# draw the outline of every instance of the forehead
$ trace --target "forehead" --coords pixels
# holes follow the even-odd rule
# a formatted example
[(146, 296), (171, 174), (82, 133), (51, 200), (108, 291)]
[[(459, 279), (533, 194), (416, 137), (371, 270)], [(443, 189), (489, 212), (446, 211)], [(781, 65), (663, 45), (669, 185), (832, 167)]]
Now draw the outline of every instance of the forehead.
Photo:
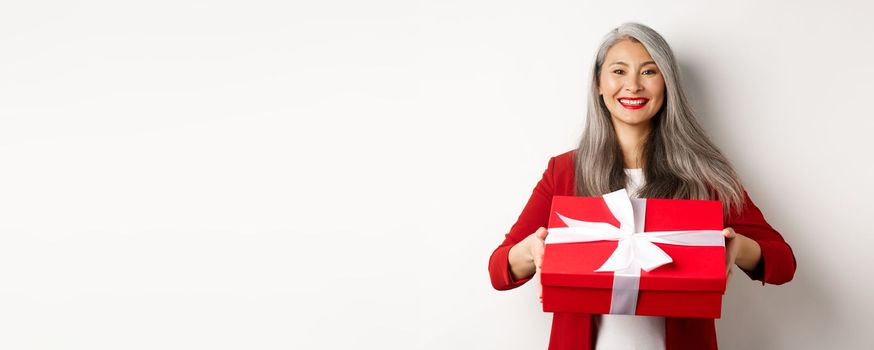
[(620, 62), (629, 65), (640, 65), (650, 63), (654, 60), (642, 44), (625, 39), (618, 42), (610, 48), (605, 56), (604, 65), (611, 65)]

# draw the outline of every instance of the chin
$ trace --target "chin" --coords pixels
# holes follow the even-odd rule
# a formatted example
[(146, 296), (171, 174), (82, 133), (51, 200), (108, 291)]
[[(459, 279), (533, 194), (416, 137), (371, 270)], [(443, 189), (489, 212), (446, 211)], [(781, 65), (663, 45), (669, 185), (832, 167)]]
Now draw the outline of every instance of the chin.
[(649, 118), (632, 119), (624, 118), (615, 118), (613, 119), (618, 119), (618, 121), (624, 124), (634, 126), (645, 125), (650, 124), (650, 123), (652, 119), (651, 117)]

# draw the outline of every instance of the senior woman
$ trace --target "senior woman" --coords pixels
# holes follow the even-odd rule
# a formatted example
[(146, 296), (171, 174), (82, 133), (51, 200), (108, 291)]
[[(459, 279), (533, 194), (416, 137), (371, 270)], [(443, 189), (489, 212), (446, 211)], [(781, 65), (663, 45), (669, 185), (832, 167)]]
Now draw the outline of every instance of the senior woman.
[[(730, 275), (732, 266), (736, 265), (752, 279), (771, 284), (782, 284), (792, 280), (796, 266), (794, 254), (781, 235), (768, 224), (745, 190), (729, 161), (710, 140), (696, 120), (681, 86), (674, 54), (663, 37), (650, 28), (638, 23), (626, 23), (608, 32), (598, 50), (594, 64), (589, 92), (586, 124), (578, 148), (550, 158), (545, 171), (516, 222), (490, 257), (489, 272), (493, 287), (499, 290), (513, 289), (529, 281), (539, 270), (543, 255), (546, 230), (552, 195), (598, 196), (624, 188), (631, 194), (639, 198), (716, 199), (723, 203), (726, 246), (726, 273)], [(717, 349), (714, 319), (568, 313), (554, 313), (549, 344), (549, 350), (580, 349)]]

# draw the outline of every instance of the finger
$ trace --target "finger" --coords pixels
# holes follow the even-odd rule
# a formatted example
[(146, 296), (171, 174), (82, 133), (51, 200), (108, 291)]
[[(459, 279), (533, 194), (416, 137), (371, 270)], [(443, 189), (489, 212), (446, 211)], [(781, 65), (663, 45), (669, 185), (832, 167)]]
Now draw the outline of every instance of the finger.
[(545, 240), (545, 239), (548, 234), (547, 228), (541, 227), (535, 232), (535, 236), (541, 241)]
[(734, 265), (735, 264), (736, 256), (733, 252), (727, 252), (726, 259), (726, 273), (729, 273)]
[(723, 232), (724, 237), (731, 239), (735, 238), (736, 234), (734, 230), (733, 229), (729, 227), (724, 229)]
[(531, 249), (531, 253), (534, 259), (534, 262), (536, 267), (540, 267), (542, 263), (545, 248), (543, 243), (542, 242), (538, 242), (534, 244), (533, 243)]
[(731, 268), (734, 263), (733, 252), (733, 250), (731, 246), (727, 246), (726, 249), (725, 254), (725, 258), (726, 274), (728, 274)]

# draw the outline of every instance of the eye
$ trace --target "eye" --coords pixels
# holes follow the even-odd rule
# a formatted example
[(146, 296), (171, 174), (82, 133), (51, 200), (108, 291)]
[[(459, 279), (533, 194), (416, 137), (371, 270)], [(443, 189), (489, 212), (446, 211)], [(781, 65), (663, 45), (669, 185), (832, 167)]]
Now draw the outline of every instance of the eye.
[(625, 71), (621, 69), (617, 69), (612, 71), (614, 72), (612, 73), (619, 74), (623, 74), (621, 73)]
[(656, 72), (655, 70), (647, 69), (649, 70), (645, 70), (644, 73), (647, 74), (645, 73), (650, 72), (648, 75), (652, 75), (657, 73)]

